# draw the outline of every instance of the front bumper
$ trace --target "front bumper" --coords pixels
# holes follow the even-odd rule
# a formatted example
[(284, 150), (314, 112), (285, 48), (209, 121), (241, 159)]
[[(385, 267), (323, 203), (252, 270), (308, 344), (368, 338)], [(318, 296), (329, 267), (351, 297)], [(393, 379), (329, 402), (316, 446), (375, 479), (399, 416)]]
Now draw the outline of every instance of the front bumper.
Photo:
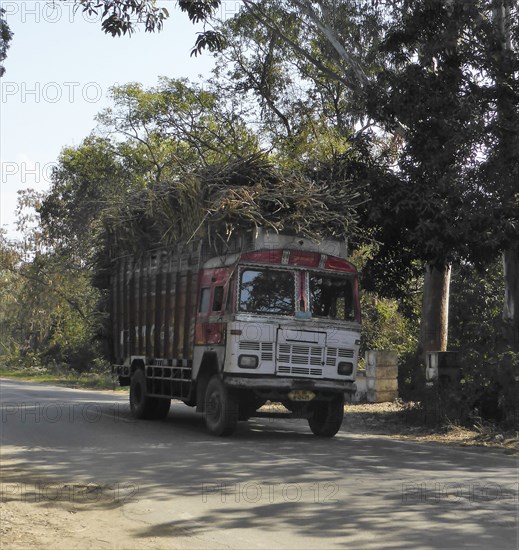
[(353, 394), (357, 391), (355, 383), (350, 381), (311, 379), (297, 379), (278, 377), (258, 377), (258, 378), (234, 376), (231, 375), (224, 378), (225, 385), (234, 389), (246, 389), (258, 391), (287, 392), (294, 390), (311, 390), (315, 392), (319, 392), (348, 393)]

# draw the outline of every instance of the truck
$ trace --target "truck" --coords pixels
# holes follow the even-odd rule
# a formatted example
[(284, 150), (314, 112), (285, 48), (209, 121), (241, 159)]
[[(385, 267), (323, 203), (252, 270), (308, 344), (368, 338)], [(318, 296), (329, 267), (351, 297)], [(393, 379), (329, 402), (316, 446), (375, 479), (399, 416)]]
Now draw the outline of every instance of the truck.
[(311, 431), (317, 436), (332, 437), (339, 431), (343, 420), (345, 399), (354, 393), (360, 342), (360, 316), (358, 271), (347, 259), (347, 243), (340, 241), (278, 234), (258, 227), (226, 241), (213, 242), (208, 238), (177, 243), (113, 259), (110, 296), (113, 345), (112, 372), (122, 386), (129, 386), (130, 413), (137, 419), (161, 420), (168, 415), (172, 399), (181, 401), (203, 415), (208, 431), (217, 436), (231, 435), (239, 422), (254, 417), (286, 417), (307, 419)]

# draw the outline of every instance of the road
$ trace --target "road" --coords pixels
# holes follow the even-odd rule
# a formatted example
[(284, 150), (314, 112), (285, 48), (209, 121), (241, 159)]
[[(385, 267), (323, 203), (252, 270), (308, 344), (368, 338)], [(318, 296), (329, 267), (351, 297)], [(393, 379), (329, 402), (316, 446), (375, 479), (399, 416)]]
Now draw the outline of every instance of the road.
[[(47, 511), (53, 500), (52, 487), (68, 487), (69, 493), (58, 500), (80, 499), (70, 487), (94, 487), (104, 498), (92, 498), (76, 517), (80, 523), (89, 511), (98, 513), (96, 525), (111, 536), (99, 537), (104, 548), (123, 548), (132, 540), (137, 548), (471, 548), (518, 549), (518, 459), (496, 451), (397, 441), (384, 437), (348, 433), (347, 418), (337, 437), (325, 441), (312, 435), (305, 421), (257, 419), (241, 425), (233, 438), (216, 438), (206, 433), (202, 418), (183, 404), (175, 402), (167, 420), (159, 422), (132, 420), (126, 394), (75, 390), (24, 382), (0, 380), (2, 495), (3, 502), (23, 501), (24, 479), (40, 485), (40, 503)], [(66, 535), (59, 548), (68, 549), (67, 540)], [(83, 525), (91, 529), (85, 518)]]

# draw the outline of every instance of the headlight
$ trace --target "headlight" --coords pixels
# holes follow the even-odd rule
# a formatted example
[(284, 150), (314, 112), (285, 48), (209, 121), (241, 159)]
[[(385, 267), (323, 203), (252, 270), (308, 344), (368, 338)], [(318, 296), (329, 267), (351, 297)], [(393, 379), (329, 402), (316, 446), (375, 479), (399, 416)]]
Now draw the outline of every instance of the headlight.
[(238, 365), (240, 368), (249, 369), (254, 369), (258, 367), (258, 358), (257, 356), (249, 355), (240, 355), (238, 359)]
[(339, 375), (348, 376), (352, 374), (353, 372), (353, 363), (349, 362), (340, 362), (338, 365), (338, 373)]

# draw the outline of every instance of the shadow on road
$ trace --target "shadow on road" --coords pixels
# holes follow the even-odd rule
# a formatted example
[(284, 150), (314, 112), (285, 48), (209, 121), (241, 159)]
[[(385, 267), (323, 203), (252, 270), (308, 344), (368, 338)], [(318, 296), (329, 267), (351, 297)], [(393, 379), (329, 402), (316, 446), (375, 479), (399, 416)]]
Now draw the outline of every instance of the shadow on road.
[[(8, 415), (2, 425), (5, 438), (1, 457), (4, 480), (21, 482), (30, 473), (33, 483), (38, 480), (96, 486), (107, 495), (116, 487), (128, 490), (116, 505), (124, 506), (128, 514), (136, 514), (140, 504), (150, 502), (160, 505), (162, 521), (136, 524), (135, 537), (195, 536), (208, 531), (251, 528), (271, 534), (289, 530), (310, 539), (355, 541), (361, 532), (370, 541), (385, 540), (389, 530), (400, 548), (433, 547), (460, 547), (477, 537), (478, 547), (495, 547), (496, 533), (514, 533), (516, 495), (512, 492), (516, 462), (512, 458), (427, 444), (413, 444), (382, 438), (347, 434), (347, 419), (342, 431), (334, 439), (320, 439), (312, 435), (305, 421), (255, 420), (241, 424), (233, 438), (216, 438), (206, 434), (202, 418), (183, 405), (174, 404), (168, 418), (163, 422), (134, 421), (121, 397), (93, 402), (92, 396), (70, 396), (70, 403), (91, 404), (90, 421), (81, 414), (73, 418), (64, 416), (54, 423), (36, 415), (25, 415), (25, 421), (15, 414)], [(90, 504), (101, 509), (114, 506), (114, 500), (104, 498)], [(184, 517), (181, 512), (188, 509), (197, 511), (196, 519)]]

